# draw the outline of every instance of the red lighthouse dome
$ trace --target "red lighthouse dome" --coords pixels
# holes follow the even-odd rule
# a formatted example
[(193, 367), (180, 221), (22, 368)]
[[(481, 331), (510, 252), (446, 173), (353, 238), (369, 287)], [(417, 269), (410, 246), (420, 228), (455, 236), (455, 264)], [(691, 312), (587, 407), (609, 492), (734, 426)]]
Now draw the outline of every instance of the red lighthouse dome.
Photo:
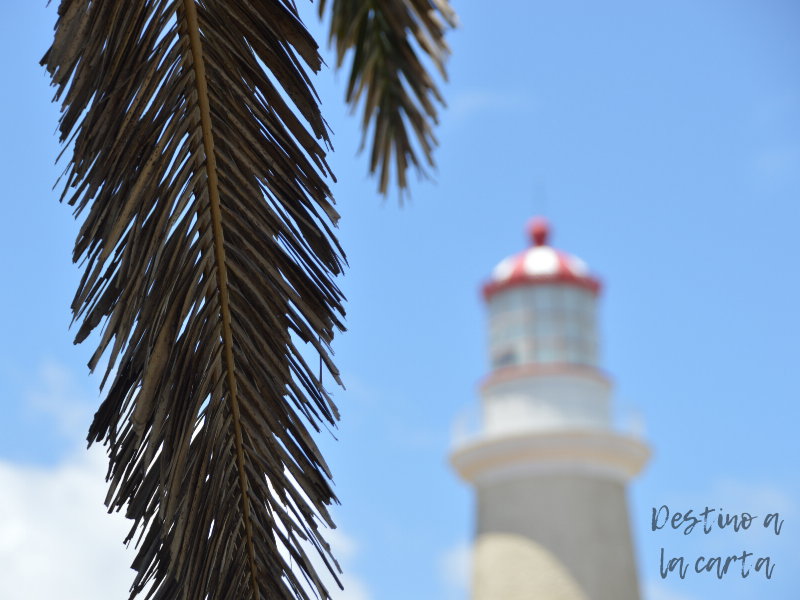
[(562, 283), (577, 285), (598, 294), (600, 287), (599, 279), (592, 276), (586, 263), (577, 257), (552, 247), (548, 243), (551, 229), (548, 221), (542, 217), (533, 217), (526, 227), (532, 243), (528, 249), (504, 259), (493, 270), (488, 282), (484, 285), (483, 292), (487, 300), (500, 291), (513, 287), (541, 284)]

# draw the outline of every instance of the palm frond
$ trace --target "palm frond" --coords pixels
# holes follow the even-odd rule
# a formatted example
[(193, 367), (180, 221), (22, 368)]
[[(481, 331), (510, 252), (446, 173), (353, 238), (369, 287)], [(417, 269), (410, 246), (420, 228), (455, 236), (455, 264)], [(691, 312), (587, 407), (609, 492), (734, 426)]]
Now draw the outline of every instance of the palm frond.
[[(370, 129), (373, 135), (369, 171), (374, 174), (380, 166), (379, 192), (385, 196), (389, 190), (390, 170), (393, 152), (400, 199), (408, 188), (407, 171), (412, 164), (419, 175), (425, 177), (427, 173), (412, 144), (408, 128), (412, 130), (429, 167), (435, 167), (432, 152), (437, 143), (432, 126), (438, 123), (436, 102), (446, 105), (431, 76), (422, 63), (410, 39), (430, 58), (446, 81), (445, 63), (450, 51), (444, 37), (446, 30), (458, 26), (458, 18), (447, 0), (332, 0), (330, 42), (336, 46), (337, 67), (341, 67), (349, 50), (354, 49), (346, 96), (346, 100), (355, 112), (363, 93), (365, 97), (362, 120), (362, 151)], [(327, 0), (320, 0), (320, 17), (324, 12)]]
[[(302, 25), (291, 0), (61, 0), (53, 45), (43, 59), (62, 103), (61, 140), (75, 139), (63, 196), (83, 219), (73, 258), (85, 262), (85, 272), (72, 305), (79, 344), (103, 321), (99, 345), (89, 364), (93, 371), (108, 350), (109, 361), (101, 387), (114, 375), (89, 431), (88, 444), (103, 441), (109, 447), (108, 511), (121, 510), (134, 522), (126, 543), (138, 536), (131, 599), (144, 590), (159, 600), (212, 599), (307, 598), (303, 577), (323, 599), (329, 596), (303, 547), (314, 546), (333, 574), (339, 569), (320, 531), (320, 520), (334, 528), (326, 507), (337, 501), (329, 483), (330, 473), (307, 428), (337, 421), (337, 409), (296, 346), (298, 340), (313, 345), (337, 382), (339, 375), (328, 354), (335, 329), (343, 330), (343, 297), (331, 278), (341, 271), (345, 257), (329, 226), (338, 219), (325, 178), (331, 174), (324, 157), (328, 136), (312, 86), (300, 61), (316, 72), (321, 66), (317, 45)], [(283, 99), (279, 85), (311, 128), (311, 134)]]

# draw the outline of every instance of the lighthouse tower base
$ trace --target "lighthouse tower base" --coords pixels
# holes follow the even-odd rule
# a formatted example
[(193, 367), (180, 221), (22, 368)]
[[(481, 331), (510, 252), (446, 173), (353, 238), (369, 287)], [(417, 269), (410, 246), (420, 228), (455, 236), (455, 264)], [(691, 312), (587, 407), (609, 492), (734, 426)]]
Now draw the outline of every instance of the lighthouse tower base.
[[(474, 600), (518, 600), (538, 598), (583, 598), (594, 600), (639, 600), (639, 593), (624, 486), (621, 482), (568, 474), (553, 474), (506, 481), (478, 487), (478, 520), (475, 562)], [(495, 568), (501, 556), (507, 555), (502, 558), (513, 560), (515, 569), (530, 574), (530, 582), (512, 596), (494, 595), (508, 580), (504, 570)]]
[(473, 600), (568, 600), (640, 600), (625, 489), (626, 482), (641, 469), (649, 454), (649, 448), (639, 440), (607, 430), (588, 430), (524, 432), (510, 435), (479, 438), (458, 448), (450, 458), (461, 476), (476, 486), (478, 511), (474, 563)]
[(513, 600), (531, 599), (564, 600), (589, 600), (575, 580), (556, 557), (545, 547), (517, 534), (488, 533), (480, 536), (476, 539), (473, 557), (473, 565), (472, 600), (494, 600), (498, 599)]

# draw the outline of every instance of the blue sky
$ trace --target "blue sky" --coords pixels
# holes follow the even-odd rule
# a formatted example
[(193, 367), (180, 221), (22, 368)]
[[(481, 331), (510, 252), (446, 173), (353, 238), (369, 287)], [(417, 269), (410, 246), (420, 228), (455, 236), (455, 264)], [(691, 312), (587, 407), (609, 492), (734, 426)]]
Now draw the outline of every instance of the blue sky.
[[(656, 600), (795, 598), (799, 585), (800, 470), (798, 466), (800, 253), (800, 5), (790, 1), (519, 2), (493, 3), (463, 0), (455, 4), (463, 26), (449, 37), (453, 51), (438, 139), (436, 183), (413, 183), (412, 201), (403, 208), (378, 198), (358, 149), (357, 123), (343, 105), (345, 75), (325, 70), (314, 80), (334, 136), (335, 197), (343, 217), (339, 234), (351, 267), (339, 283), (348, 299), (347, 331), (333, 346), (348, 391), (334, 390), (344, 419), (335, 437), (319, 436), (343, 504), (335, 514), (341, 529), (335, 540), (350, 578), (346, 599), (465, 598), (463, 557), (474, 523), (472, 495), (446, 464), (455, 414), (477, 401), (476, 383), (486, 372), (484, 314), (478, 288), (496, 262), (525, 246), (524, 222), (541, 211), (554, 223), (553, 244), (585, 259), (605, 283), (601, 307), (603, 364), (616, 383), (616, 402), (642, 412), (655, 456), (628, 492), (644, 598)], [(46, 597), (58, 583), (64, 598), (125, 598), (132, 554), (120, 551), (126, 523), (103, 514), (102, 458), (81, 451), (87, 423), (99, 401), (96, 378), (86, 376), (92, 341), (73, 347), (69, 307), (81, 273), (70, 261), (77, 225), (51, 189), (61, 170), (52, 165), (59, 151), (54, 133), (59, 113), (39, 60), (49, 44), (56, 7), (41, 2), (1, 4), (1, 63), (0, 176), (4, 184), (3, 283), (0, 304), (6, 342), (0, 348), (0, 566), (12, 599)], [(786, 523), (779, 537), (758, 529), (702, 535), (650, 530), (650, 510), (664, 504), (678, 511), (780, 512)], [(658, 576), (660, 548), (671, 556), (730, 555), (746, 551), (772, 556), (774, 577)], [(320, 44), (326, 39), (309, 3), (299, 9)], [(44, 552), (51, 577), (38, 574), (30, 561)]]

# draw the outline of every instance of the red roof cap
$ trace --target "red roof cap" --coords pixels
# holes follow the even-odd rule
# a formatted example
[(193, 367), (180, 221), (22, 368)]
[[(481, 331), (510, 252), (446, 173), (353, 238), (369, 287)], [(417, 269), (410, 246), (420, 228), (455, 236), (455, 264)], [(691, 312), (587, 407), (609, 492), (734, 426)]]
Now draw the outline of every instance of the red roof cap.
[(484, 297), (488, 301), (494, 294), (511, 287), (558, 283), (576, 285), (587, 289), (596, 294), (600, 291), (600, 281), (591, 274), (586, 263), (577, 257), (547, 245), (551, 230), (549, 222), (544, 217), (534, 217), (528, 223), (526, 228), (532, 243), (528, 249), (505, 259), (496, 266), (483, 288)]

